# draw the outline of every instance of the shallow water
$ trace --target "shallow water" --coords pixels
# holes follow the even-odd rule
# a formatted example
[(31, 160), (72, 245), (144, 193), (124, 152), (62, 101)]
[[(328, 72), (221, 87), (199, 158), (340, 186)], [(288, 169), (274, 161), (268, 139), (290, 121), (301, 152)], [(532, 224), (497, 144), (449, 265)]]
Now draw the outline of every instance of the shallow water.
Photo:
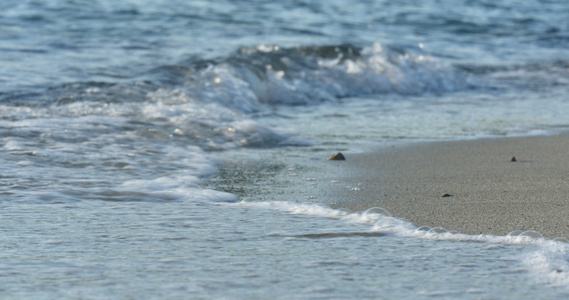
[(310, 196), (317, 162), (339, 151), (357, 151), (404, 142), (554, 134), (567, 130), (569, 72), (567, 3), (551, 1), (430, 1), (402, 3), (334, 0), (319, 4), (294, 0), (260, 4), (255, 1), (131, 1), (123, 4), (105, 0), (91, 1), (3, 1), (0, 8), (0, 195), (2, 240), (0, 286), (1, 298), (287, 298), (504, 298), (559, 298), (567, 295), (568, 247), (561, 241), (546, 241), (531, 233), (510, 237), (467, 236), (433, 228), (430, 232), (398, 219), (343, 212), (301, 203), (322, 203)]
[[(508, 297), (529, 298), (567, 295), (567, 244), (513, 237), (467, 236), (456, 234), (437, 234), (414, 229), (411, 224), (400, 226), (400, 221), (375, 214), (349, 214), (314, 205), (299, 205), (283, 202), (216, 204), (210, 202), (183, 201), (168, 203), (142, 202), (120, 203), (106, 202), (3, 206), (3, 227), (18, 228), (3, 233), (2, 270), (3, 294), (13, 298), (158, 298), (166, 295), (174, 299), (197, 298), (316, 298), (411, 298), (431, 297), (475, 299)], [(546, 263), (554, 264), (563, 259), (563, 265), (547, 266)]]

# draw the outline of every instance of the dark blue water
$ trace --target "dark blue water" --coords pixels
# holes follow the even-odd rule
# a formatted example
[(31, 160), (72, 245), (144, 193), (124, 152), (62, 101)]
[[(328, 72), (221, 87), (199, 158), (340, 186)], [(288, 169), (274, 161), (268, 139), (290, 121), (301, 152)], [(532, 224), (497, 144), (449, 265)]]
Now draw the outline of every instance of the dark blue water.
[[(391, 231), (357, 214), (347, 216), (320, 206), (296, 206), (313, 199), (292, 197), (285, 202), (255, 202), (282, 197), (284, 191), (307, 189), (277, 178), (303, 176), (301, 167), (316, 153), (324, 158), (338, 150), (361, 151), (390, 142), (552, 134), (567, 130), (569, 123), (569, 4), (561, 1), (298, 1), (263, 2), (259, 1), (5, 1), (0, 4), (0, 165), (0, 198), (3, 251), (0, 266), (3, 298), (189, 298), (334, 298), (501, 298), (505, 290), (516, 298), (566, 295), (567, 248), (562, 243), (514, 237), (426, 235), (411, 224), (387, 218)], [(391, 232), (386, 239), (347, 232), (371, 231)], [(435, 255), (452, 248), (453, 257)], [(413, 245), (404, 252), (398, 251), (399, 245)], [(312, 239), (315, 233), (335, 237)], [(277, 157), (274, 163), (257, 163)]]
[[(558, 1), (443, 1), (407, 1), (395, 3), (388, 1), (329, 1), (321, 4), (301, 1), (282, 1), (277, 4), (252, 1), (218, 1), (211, 3), (196, 1), (139, 1), (128, 3), (104, 1), (4, 1), (2, 5), (2, 81), (6, 86), (2, 92), (22, 86), (53, 87), (63, 83), (88, 82), (122, 82), (146, 76), (168, 75), (175, 82), (183, 84), (184, 67), (211, 64), (232, 58), (240, 58), (235, 53), (242, 49), (276, 45), (285, 49), (298, 49), (297, 56), (327, 56), (320, 51), (301, 50), (304, 47), (351, 45), (356, 48), (378, 43), (402, 53), (423, 54), (480, 72), (491, 73), (501, 68), (508, 69), (535, 70), (555, 67), (563, 73), (567, 66), (565, 50), (569, 42), (567, 31), (566, 4)], [(256, 61), (252, 58), (249, 65), (255, 65)]]

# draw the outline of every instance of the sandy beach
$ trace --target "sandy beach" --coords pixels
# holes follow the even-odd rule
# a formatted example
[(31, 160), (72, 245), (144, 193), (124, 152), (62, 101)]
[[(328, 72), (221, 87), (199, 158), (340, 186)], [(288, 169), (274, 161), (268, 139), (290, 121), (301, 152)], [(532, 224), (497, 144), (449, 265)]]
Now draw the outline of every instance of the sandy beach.
[[(546, 238), (569, 237), (569, 136), (561, 136), (488, 139), (467, 141), (416, 143), (405, 146), (388, 147), (370, 153), (358, 154), (344, 153), (346, 161), (328, 161), (331, 168), (328, 175), (331, 182), (330, 188), (320, 188), (323, 194), (318, 197), (327, 199), (332, 207), (358, 211), (373, 207), (382, 207), (391, 212), (393, 216), (407, 219), (417, 226), (441, 227), (467, 234), (483, 234), (505, 235), (514, 230), (536, 230)], [(515, 156), (516, 162), (510, 161)], [(442, 197), (443, 193), (451, 196)]]

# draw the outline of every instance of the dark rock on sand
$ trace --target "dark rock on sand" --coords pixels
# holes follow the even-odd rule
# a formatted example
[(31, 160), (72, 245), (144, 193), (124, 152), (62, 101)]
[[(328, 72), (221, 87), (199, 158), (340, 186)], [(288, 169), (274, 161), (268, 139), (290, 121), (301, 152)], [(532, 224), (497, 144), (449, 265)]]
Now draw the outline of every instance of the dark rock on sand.
[(345, 158), (343, 154), (339, 152), (333, 156), (328, 159), (330, 160), (345, 160)]

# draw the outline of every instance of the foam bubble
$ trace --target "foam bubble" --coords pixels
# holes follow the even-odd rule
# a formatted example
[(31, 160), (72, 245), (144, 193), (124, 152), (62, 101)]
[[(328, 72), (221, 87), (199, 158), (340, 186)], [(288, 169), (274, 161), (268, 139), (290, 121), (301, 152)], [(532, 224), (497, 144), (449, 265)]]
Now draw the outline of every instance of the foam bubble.
[(381, 215), (387, 217), (392, 217), (391, 213), (385, 209), (378, 207), (372, 207), (363, 212), (364, 215), (373, 215), (371, 214)]
[(536, 239), (542, 239), (543, 237), (544, 236), (540, 233), (539, 232), (530, 230), (531, 231), (526, 231), (522, 232), (519, 236), (526, 237), (530, 237)]
[(428, 233), (436, 233), (438, 234), (449, 233), (449, 230), (446, 229), (441, 227), (435, 227), (428, 230)]
[(508, 234), (507, 236), (514, 237), (518, 236), (524, 232), (523, 230), (515, 230), (509, 233)]

